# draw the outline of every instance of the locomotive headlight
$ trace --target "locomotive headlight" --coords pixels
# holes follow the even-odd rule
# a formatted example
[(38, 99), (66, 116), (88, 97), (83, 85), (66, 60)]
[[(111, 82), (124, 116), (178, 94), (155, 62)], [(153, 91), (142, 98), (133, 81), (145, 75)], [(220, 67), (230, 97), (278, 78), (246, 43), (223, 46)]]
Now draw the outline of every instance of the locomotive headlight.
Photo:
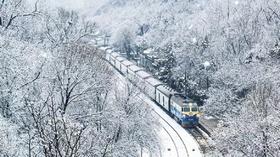
[(188, 118), (190, 116), (188, 114), (184, 114), (183, 116), (184, 118)]

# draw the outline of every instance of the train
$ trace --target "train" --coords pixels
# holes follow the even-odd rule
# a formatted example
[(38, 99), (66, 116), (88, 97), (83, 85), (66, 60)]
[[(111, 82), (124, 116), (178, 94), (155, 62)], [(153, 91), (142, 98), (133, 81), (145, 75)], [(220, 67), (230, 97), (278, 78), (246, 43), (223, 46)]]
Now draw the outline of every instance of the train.
[(169, 88), (166, 84), (159, 80), (155, 78), (150, 74), (146, 72), (144, 68), (138, 66), (133, 62), (128, 60), (119, 53), (115, 51), (111, 48), (98, 43), (94, 42), (93, 46), (96, 47), (98, 51), (103, 54), (105, 59), (124, 76), (130, 80), (134, 84), (142, 90), (142, 92), (155, 102), (162, 108), (181, 125), (184, 127), (191, 127), (199, 125), (199, 117), (201, 113), (197, 104), (192, 100), (188, 98), (185, 98), (173, 89)]

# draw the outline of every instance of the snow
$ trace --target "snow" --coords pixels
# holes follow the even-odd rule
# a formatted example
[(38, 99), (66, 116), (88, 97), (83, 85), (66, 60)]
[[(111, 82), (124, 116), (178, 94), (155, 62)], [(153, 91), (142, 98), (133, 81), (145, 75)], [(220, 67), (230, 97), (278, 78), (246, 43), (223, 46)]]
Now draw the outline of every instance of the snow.
[(208, 115), (206, 116), (205, 114), (204, 118), (208, 120), (212, 119), (216, 119), (212, 116)]
[(167, 96), (174, 93), (176, 92), (170, 88), (169, 88), (165, 85), (161, 85), (156, 88)]
[(127, 59), (121, 56), (118, 57), (115, 59), (118, 60), (120, 62), (124, 61), (125, 60)]
[[(223, 118), (227, 116), (226, 122), (228, 122), (235, 127), (229, 131), (239, 130), (238, 125), (232, 123), (232, 121), (241, 123), (240, 125), (247, 124), (243, 121), (237, 121), (236, 118), (240, 119), (240, 112), (236, 112), (247, 106), (248, 94), (253, 91), (253, 87), (257, 84), (272, 84), (276, 91), (279, 91), (279, 38), (279, 18), (274, 15), (279, 14), (280, 0), (265, 1), (261, 0), (252, 1), (248, 0), (242, 1), (238, 0), (228, 1), (217, 0), (209, 1), (205, 0), (201, 1), (163, 1), (115, 0), (103, 0), (95, 1), (83, 0), (79, 1), (71, 0), (52, 0), (45, 2), (52, 6), (56, 6), (86, 10), (90, 10), (91, 14), (87, 14), (87, 18), (96, 24), (92, 30), (102, 29), (100, 31), (115, 37), (110, 39), (110, 44), (123, 45), (117, 42), (124, 42), (133, 50), (141, 50), (151, 48), (160, 52), (170, 49), (175, 56), (158, 54), (158, 58), (169, 58), (167, 65), (168, 68), (160, 72), (168, 72), (175, 82), (172, 84), (177, 85), (176, 89), (184, 90), (186, 86), (186, 82), (190, 83), (187, 89), (202, 99), (205, 94), (207, 98), (205, 108), (208, 113), (219, 115)], [(32, 39), (35, 34), (34, 40), (37, 44), (41, 41), (36, 41), (37, 35), (41, 36), (39, 30), (44, 23), (39, 22), (35, 22), (24, 17), (13, 21), (15, 26), (18, 24), (24, 28), (23, 32), (27, 33), (30, 26), (25, 26), (28, 24), (35, 28), (28, 35), (24, 35), (23, 39)], [(228, 142), (225, 151), (229, 153), (238, 146), (233, 143)], [(236, 136), (241, 138), (249, 144), (252, 140), (237, 132), (234, 137)], [(101, 45), (107, 44), (107, 35), (97, 41)], [(173, 58), (178, 63), (185, 63), (175, 65), (171, 64)], [(165, 75), (160, 73), (159, 76), (167, 82)], [(224, 130), (220, 130), (221, 135), (226, 130), (231, 127), (225, 127)], [(251, 121), (258, 121), (258, 116), (251, 116), (256, 118)], [(255, 130), (254, 126), (250, 126), (248, 130)], [(205, 69), (201, 68), (205, 60), (210, 61), (204, 63)], [(64, 28), (67, 28), (67, 21), (60, 24), (66, 24)], [(247, 152), (254, 151), (250, 147)], [(47, 5), (38, 8), (48, 8)], [(14, 14), (14, 9), (11, 9), (11, 14)], [(43, 60), (47, 55), (42, 54)], [(26, 11), (19, 10), (19, 14)], [(188, 72), (186, 79), (184, 77), (186, 72)], [(29, 58), (34, 61), (34, 56)], [(54, 21), (60, 22), (63, 20), (55, 20)], [(77, 28), (83, 25), (78, 24)], [(270, 17), (268, 22), (266, 17)], [(162, 62), (157, 65), (162, 66)], [(222, 135), (218, 138), (223, 139)], [(122, 37), (121, 39), (114, 36)], [(54, 30), (53, 35), (56, 34)], [(149, 51), (147, 53), (154, 53)]]
[(144, 71), (138, 71), (136, 74), (142, 78), (144, 79), (148, 77), (151, 77), (152, 75)]
[(144, 54), (148, 54), (152, 53), (153, 49), (150, 48), (148, 49), (143, 52)]
[(107, 52), (107, 53), (111, 53), (114, 52), (112, 49), (108, 49)]
[[(158, 134), (160, 138), (162, 146), (161, 149), (161, 153), (163, 157), (168, 157), (177, 156), (176, 147), (175, 145), (169, 136), (170, 136), (167, 131), (165, 131), (162, 127), (158, 132)], [(159, 120), (162, 125), (166, 124), (161, 120), (159, 118)]]
[(120, 55), (116, 52), (114, 52), (110, 55), (114, 58), (115, 58), (119, 56)]
[[(61, 7), (72, 10), (80, 10), (84, 8), (85, 8), (88, 1), (89, 0), (78, 0), (80, 1), (74, 0), (48, 0), (47, 2), (49, 3), (45, 3), (46, 7), (50, 8), (54, 8)], [(27, 0), (27, 1), (29, 5), (33, 5), (36, 0)]]
[(144, 69), (142, 68), (141, 68), (135, 65), (131, 65), (133, 66), (129, 66), (129, 69), (134, 72)]
[(206, 61), (203, 63), (204, 68), (205, 67), (206, 68), (210, 66), (212, 64), (210, 62)]
[[(160, 156), (165, 157), (187, 157), (185, 156), (192, 157), (202, 157), (202, 155), (199, 148), (199, 145), (193, 137), (183, 128), (173, 119), (168, 115), (158, 106), (149, 98), (144, 94), (140, 94), (139, 97), (148, 105), (152, 108), (155, 113), (154, 112), (154, 117), (158, 120), (161, 125), (161, 128), (154, 128), (158, 130), (157, 133), (160, 139), (161, 146), (160, 155)], [(117, 84), (121, 87), (122, 87), (125, 81), (128, 81), (122, 75), (117, 72), (115, 72), (115, 73), (119, 79), (120, 83)], [(147, 157), (151, 155), (150, 154), (146, 152), (144, 152), (143, 157)], [(183, 142), (186, 145), (187, 153), (183, 144)], [(173, 127), (176, 131), (176, 132), (172, 129)], [(180, 137), (178, 137), (177, 133), (178, 133)], [(154, 153), (158, 153), (156, 152), (151, 152)]]
[(125, 66), (127, 66), (134, 64), (133, 63), (127, 60), (126, 60), (121, 63)]
[(192, 40), (193, 43), (196, 43), (197, 41), (196, 37), (195, 39), (194, 37)]
[(187, 28), (190, 29), (194, 28), (193, 27), (193, 25), (191, 25)]
[(98, 48), (104, 51), (110, 47), (105, 46), (101, 46), (103, 47)]
[[(187, 131), (183, 128), (173, 119), (169, 116), (158, 106), (152, 101), (148, 98), (146, 96), (142, 95), (142, 97), (145, 101), (147, 103), (154, 109), (154, 111), (161, 115), (161, 117), (169, 123), (180, 135), (187, 147), (188, 152), (188, 156), (191, 157), (201, 157), (202, 155), (199, 148), (199, 144), (196, 141), (191, 135), (187, 133)], [(180, 143), (181, 142), (180, 139), (177, 139), (176, 143)], [(183, 150), (177, 150), (182, 153), (183, 153)], [(171, 143), (165, 145), (167, 145), (167, 146), (171, 145)], [(168, 141), (171, 142), (173, 141)], [(182, 147), (181, 149), (183, 149)]]
[(154, 86), (157, 85), (164, 84), (164, 83), (154, 78), (149, 78), (145, 80), (150, 83), (150, 84)]

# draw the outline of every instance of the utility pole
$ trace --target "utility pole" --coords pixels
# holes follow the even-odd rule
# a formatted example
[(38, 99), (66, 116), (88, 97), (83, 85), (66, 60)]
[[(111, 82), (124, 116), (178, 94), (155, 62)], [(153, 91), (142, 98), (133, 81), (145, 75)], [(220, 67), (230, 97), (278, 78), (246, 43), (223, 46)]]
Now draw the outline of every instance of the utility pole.
[(206, 60), (203, 64), (206, 74), (206, 88), (208, 91), (209, 85), (209, 77), (208, 74), (209, 76), (208, 71), (209, 67), (210, 69), (211, 63), (207, 61)]
[(184, 80), (184, 92), (185, 98), (187, 95), (187, 86), (186, 88), (187, 82), (187, 69), (185, 67)]

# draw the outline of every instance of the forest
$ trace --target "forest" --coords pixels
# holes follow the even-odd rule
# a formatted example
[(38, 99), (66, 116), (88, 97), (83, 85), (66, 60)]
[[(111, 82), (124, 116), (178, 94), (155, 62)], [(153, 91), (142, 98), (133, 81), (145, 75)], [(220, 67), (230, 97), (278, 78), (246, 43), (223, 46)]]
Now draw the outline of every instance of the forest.
[(151, 120), (151, 110), (141, 102), (136, 100), (139, 91), (128, 85), (126, 94), (119, 89), (112, 70), (102, 58), (102, 54), (98, 53), (95, 48), (90, 45), (86, 37), (94, 33), (97, 29), (94, 23), (85, 20), (78, 12), (61, 8), (52, 8), (47, 4), (40, 1), (32, 2), (21, 0), (2, 0), (0, 4), (0, 157), (7, 157), (86, 157), (90, 156), (99, 157), (111, 156), (128, 157), (138, 156), (140, 149), (154, 150), (158, 148), (157, 138), (154, 129), (158, 123)]
[(153, 73), (160, 79), (179, 91), (201, 103), (205, 114), (214, 115), (222, 121), (214, 134), (212, 144), (218, 149), (208, 156), (280, 156), (279, 128), (280, 123), (279, 114), (280, 105), (279, 101), (280, 61), (280, 0), (274, 0), (151, 0), (129, 0), (104, 0), (97, 5), (89, 3), (89, 9), (82, 12), (89, 15), (89, 19), (95, 22), (102, 32), (110, 37), (110, 44), (127, 56), (140, 54), (147, 50), (153, 50), (161, 64)]
[(82, 0), (84, 6), (73, 11), (64, 7), (51, 8), (47, 1), (19, 0), (1, 0), (0, 6), (0, 157), (44, 156), (48, 157), (89, 156), (103, 157), (108, 156), (128, 157), (138, 156), (139, 147), (151, 150), (158, 149), (158, 141), (153, 129), (159, 124), (151, 120), (150, 109), (135, 99), (140, 92), (128, 86), (128, 94), (120, 95), (113, 76), (113, 72), (103, 60), (100, 54), (88, 42), (88, 37), (98, 31), (109, 37), (109, 44), (129, 58), (134, 59), (146, 50), (155, 51), (160, 64), (152, 73), (178, 91), (199, 102), (204, 113), (220, 118), (220, 122), (209, 143), (216, 148), (205, 156), (241, 156), (275, 157), (280, 156), (280, 56), (280, 0), (274, 0), (97, 0)]

